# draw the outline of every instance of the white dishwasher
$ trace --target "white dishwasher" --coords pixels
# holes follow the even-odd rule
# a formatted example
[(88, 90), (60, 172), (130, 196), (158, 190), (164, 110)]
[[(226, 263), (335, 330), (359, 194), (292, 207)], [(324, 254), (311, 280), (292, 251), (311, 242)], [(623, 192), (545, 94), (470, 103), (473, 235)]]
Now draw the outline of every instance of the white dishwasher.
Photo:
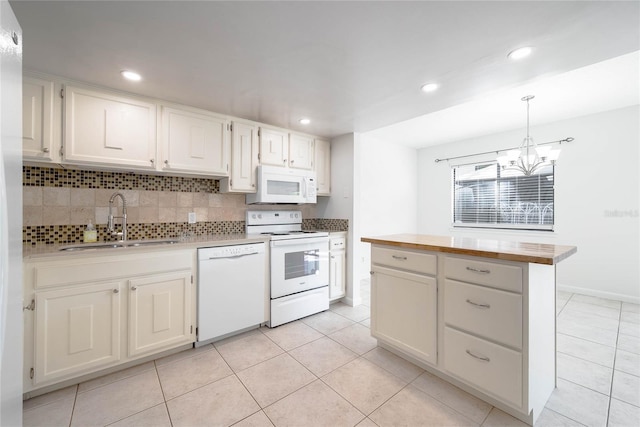
[(265, 242), (212, 247), (198, 249), (198, 319), (196, 347), (245, 329), (257, 326), (268, 320), (265, 315), (265, 302), (268, 297), (268, 290), (265, 286), (266, 265)]

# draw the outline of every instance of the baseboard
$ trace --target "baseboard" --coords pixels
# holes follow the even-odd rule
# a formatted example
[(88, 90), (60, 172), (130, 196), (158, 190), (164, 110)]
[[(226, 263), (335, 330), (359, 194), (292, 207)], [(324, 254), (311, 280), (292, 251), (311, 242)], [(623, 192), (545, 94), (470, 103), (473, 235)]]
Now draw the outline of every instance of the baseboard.
[(354, 299), (350, 297), (344, 297), (341, 301), (345, 304), (353, 307), (362, 304), (362, 299), (360, 298)]
[(627, 302), (631, 303), (640, 304), (640, 297), (629, 296), (629, 295), (610, 292), (591, 289), (589, 288), (584, 288), (573, 286), (558, 284), (557, 287), (558, 290), (567, 292), (574, 293), (608, 299)]

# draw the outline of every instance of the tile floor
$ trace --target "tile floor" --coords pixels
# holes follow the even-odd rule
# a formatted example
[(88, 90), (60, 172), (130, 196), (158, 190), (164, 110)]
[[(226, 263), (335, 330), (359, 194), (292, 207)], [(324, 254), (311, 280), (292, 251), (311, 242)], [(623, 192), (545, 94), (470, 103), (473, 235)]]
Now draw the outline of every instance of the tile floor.
[[(331, 310), (273, 329), (262, 328), (216, 343), (160, 359), (25, 401), (24, 406), (24, 426), (329, 426), (524, 426), (519, 421), (379, 347), (369, 333), (369, 309), (370, 293), (367, 282), (362, 283), (364, 305), (353, 308), (340, 303), (332, 305)], [(558, 385), (536, 426), (637, 426), (640, 422), (640, 309), (638, 305), (561, 292), (558, 301)]]

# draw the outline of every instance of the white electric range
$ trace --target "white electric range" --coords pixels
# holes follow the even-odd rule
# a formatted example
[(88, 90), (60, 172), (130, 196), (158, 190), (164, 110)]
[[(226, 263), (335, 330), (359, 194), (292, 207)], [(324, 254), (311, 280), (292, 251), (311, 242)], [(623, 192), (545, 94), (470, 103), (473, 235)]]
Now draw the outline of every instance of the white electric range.
[(269, 327), (274, 327), (325, 310), (329, 309), (329, 262), (328, 258), (329, 246), (328, 232), (302, 231), (302, 213), (298, 211), (247, 211), (246, 216), (247, 234), (270, 235), (270, 283), (271, 307)]

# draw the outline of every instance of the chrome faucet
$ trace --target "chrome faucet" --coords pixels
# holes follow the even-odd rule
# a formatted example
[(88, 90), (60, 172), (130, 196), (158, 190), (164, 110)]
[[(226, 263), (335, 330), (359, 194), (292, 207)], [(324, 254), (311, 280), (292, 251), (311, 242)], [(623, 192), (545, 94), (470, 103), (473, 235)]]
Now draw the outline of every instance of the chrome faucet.
[[(120, 241), (126, 241), (127, 239), (126, 216), (127, 218), (126, 204), (126, 200), (123, 194), (119, 192), (116, 192), (110, 197), (109, 202), (109, 211), (108, 218), (107, 231), (111, 233), (112, 236), (119, 236), (121, 237)], [(113, 216), (112, 211), (113, 205), (116, 197), (120, 197), (122, 201), (122, 216)], [(122, 232), (115, 232), (114, 220), (117, 218), (121, 219), (121, 224)]]

